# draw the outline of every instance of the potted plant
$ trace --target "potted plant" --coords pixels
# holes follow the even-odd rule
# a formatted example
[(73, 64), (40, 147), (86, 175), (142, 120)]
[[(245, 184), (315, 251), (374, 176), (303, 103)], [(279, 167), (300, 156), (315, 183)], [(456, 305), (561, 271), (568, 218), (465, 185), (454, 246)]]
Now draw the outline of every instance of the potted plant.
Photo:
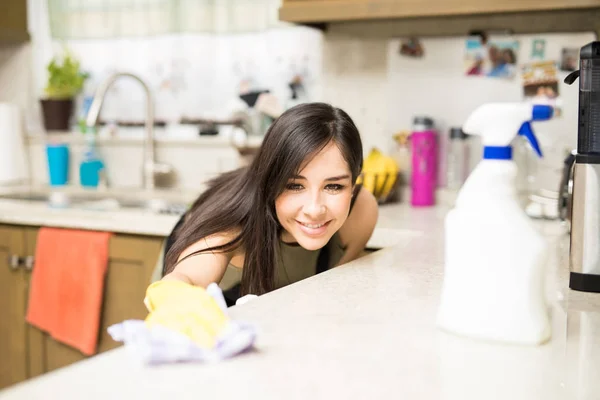
[(48, 81), (44, 91), (46, 96), (41, 101), (42, 110), (44, 125), (46, 131), (60, 130), (64, 131), (69, 130), (70, 122), (74, 106), (74, 98), (82, 89), (84, 82), (88, 75), (81, 71), (79, 61), (70, 53), (67, 51), (62, 59), (55, 57), (50, 61), (47, 67), (48, 75)]

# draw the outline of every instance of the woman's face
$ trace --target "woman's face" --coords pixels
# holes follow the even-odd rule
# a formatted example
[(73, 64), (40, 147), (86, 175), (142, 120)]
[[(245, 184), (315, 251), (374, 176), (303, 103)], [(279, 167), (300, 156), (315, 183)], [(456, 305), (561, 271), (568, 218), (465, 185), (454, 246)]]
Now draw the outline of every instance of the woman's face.
[(299, 175), (289, 180), (284, 191), (275, 201), (275, 205), (277, 217), (284, 230), (282, 236), (283, 242), (296, 242), (304, 248), (310, 250), (315, 250), (324, 247), (335, 232), (339, 230), (348, 216), (353, 188), (351, 172), (338, 147), (332, 142), (319, 153), (300, 171)]

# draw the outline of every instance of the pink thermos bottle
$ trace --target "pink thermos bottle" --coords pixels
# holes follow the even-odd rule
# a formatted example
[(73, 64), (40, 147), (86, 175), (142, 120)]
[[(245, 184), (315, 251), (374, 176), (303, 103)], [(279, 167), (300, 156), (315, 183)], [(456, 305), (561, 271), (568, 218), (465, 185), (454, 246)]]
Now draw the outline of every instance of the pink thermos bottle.
[(432, 118), (418, 116), (414, 118), (411, 136), (412, 167), (411, 174), (411, 205), (416, 206), (430, 206), (435, 204), (435, 195), (437, 168), (437, 151), (438, 147), (437, 138), (437, 132), (434, 130)]

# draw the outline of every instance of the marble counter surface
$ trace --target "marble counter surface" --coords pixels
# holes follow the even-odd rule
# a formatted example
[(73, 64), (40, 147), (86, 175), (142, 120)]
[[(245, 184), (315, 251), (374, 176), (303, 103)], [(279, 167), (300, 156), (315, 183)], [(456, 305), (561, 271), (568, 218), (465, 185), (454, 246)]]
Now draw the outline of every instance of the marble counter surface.
[(391, 246), (350, 263), (260, 297), (252, 302), (229, 309), (234, 319), (254, 322), (260, 330), (254, 351), (217, 364), (185, 364), (156, 367), (141, 366), (122, 347), (10, 388), (0, 393), (0, 399), (46, 399), (51, 392), (55, 398), (72, 398), (215, 399), (501, 399), (597, 399), (600, 391), (600, 296), (567, 290), (566, 250), (568, 243), (564, 228), (555, 222), (538, 222), (537, 226), (548, 238), (552, 255), (548, 270), (547, 292), (552, 312), (552, 340), (543, 346), (531, 347), (492, 344), (449, 335), (436, 329), (435, 321), (443, 275), (443, 220), (447, 207), (413, 209), (406, 207), (385, 207), (381, 210), (379, 227), (389, 233), (395, 229), (419, 234), (407, 234)]

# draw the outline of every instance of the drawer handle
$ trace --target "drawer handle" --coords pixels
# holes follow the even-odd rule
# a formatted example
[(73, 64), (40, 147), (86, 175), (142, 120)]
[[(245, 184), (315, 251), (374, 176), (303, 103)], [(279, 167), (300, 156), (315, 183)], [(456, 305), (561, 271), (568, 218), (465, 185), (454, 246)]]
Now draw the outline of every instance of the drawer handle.
[(19, 268), (24, 261), (23, 258), (15, 254), (8, 256), (8, 263), (9, 267), (11, 270), (15, 270)]
[(31, 271), (33, 268), (35, 259), (34, 256), (28, 255), (30, 256), (25, 257), (24, 264), (25, 269), (29, 271)]

